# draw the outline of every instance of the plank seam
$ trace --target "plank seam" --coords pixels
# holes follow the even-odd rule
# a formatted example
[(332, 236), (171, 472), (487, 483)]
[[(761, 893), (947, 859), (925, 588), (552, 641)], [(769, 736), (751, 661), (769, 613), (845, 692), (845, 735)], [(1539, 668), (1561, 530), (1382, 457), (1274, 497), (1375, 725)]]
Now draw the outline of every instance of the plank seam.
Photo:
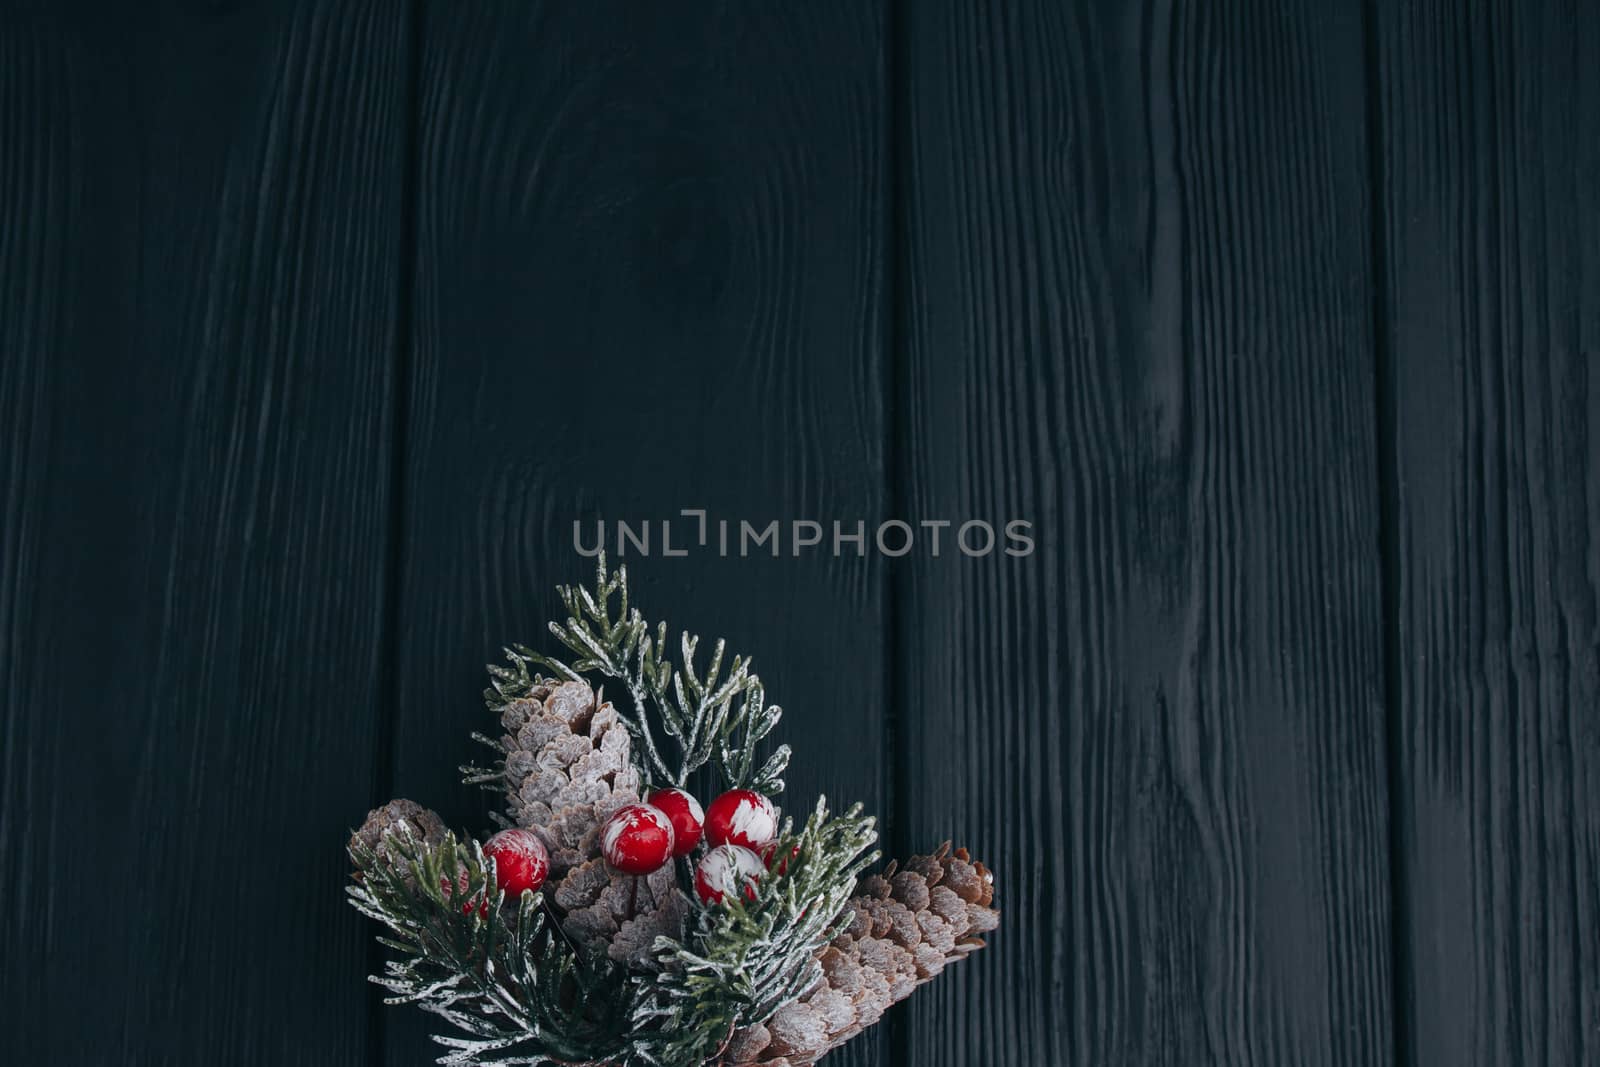
[[(388, 801), (393, 789), (399, 690), (398, 678), (401, 600), (406, 560), (405, 552), (407, 460), (406, 435), (409, 426), (412, 355), (417, 284), (418, 196), (420, 161), (422, 32), (424, 23), (422, 0), (408, 0), (405, 12), (404, 113), (396, 301), (395, 340), (391, 382), (392, 406), (389, 484), (389, 527), (381, 610), (383, 631), (379, 645), (379, 711), (372, 778), (374, 806)], [(387, 1059), (387, 1024), (390, 1016), (375, 986), (368, 1000), (369, 1067), (383, 1067)], [(382, 970), (383, 948), (374, 938), (368, 944), (368, 972), (375, 975)]]
[(1412, 976), (1409, 946), (1409, 870), (1405, 850), (1402, 686), (1401, 679), (1398, 500), (1398, 452), (1393, 355), (1389, 341), (1392, 318), (1389, 295), (1387, 216), (1383, 197), (1385, 164), (1383, 112), (1376, 0), (1363, 0), (1363, 36), (1372, 300), (1373, 388), (1376, 481), (1378, 497), (1380, 598), (1382, 623), (1382, 673), (1384, 693), (1389, 882), (1391, 1056), (1397, 1067), (1407, 1067), (1416, 1061), (1408, 1007)]
[[(883, 265), (886, 308), (883, 317), (884, 418), (885, 426), (884, 469), (885, 499), (891, 518), (904, 518), (904, 486), (909, 477), (902, 441), (902, 412), (909, 387), (903, 346), (908, 342), (908, 298), (904, 288), (910, 251), (905, 248), (910, 207), (901, 191), (910, 189), (911, 175), (904, 172), (910, 157), (905, 116), (910, 86), (905, 63), (906, 12), (902, 0), (884, 0), (883, 16), (885, 21), (882, 46), (885, 140), (884, 181), (881, 201), (885, 234)], [(909, 755), (901, 694), (907, 691), (909, 674), (902, 643), (903, 601), (907, 594), (907, 572), (893, 559), (885, 561), (887, 594), (885, 607), (886, 743), (888, 750), (885, 789), (888, 801), (888, 850), (891, 856), (907, 856), (909, 816), (905, 783), (908, 779)], [(904, 1004), (888, 1013), (888, 1042), (890, 1067), (909, 1067), (910, 1036)]]

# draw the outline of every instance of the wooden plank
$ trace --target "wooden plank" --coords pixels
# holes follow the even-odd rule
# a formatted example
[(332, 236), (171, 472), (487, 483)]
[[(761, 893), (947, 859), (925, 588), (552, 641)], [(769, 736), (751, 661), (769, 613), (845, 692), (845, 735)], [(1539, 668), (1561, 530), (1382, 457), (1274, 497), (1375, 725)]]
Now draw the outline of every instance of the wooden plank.
[(1591, 132), (1600, 104), (1600, 13), (1591, 4), (1507, 1), (1470, 6), (1425, 2), (1379, 8), (1375, 30), (1382, 153), (1389, 464), (1393, 485), (1399, 724), (1402, 995), (1411, 1019), (1407, 1041), (1416, 1065), (1575, 1065), (1600, 1062), (1600, 632), (1600, 361), (1600, 146)]
[(1381, 612), (1363, 100), (1363, 44), (1359, 10), (1309, 3), (1232, 5), (905, 4), (907, 271), (902, 431), (907, 513), (930, 519), (1033, 520), (1038, 551), (1024, 558), (919, 557), (904, 587), (905, 713), (911, 732), (901, 804), (917, 841), (954, 829), (996, 866), (1006, 916), (991, 949), (911, 1003), (906, 1064), (1380, 1064), (1392, 1062)]
[[(882, 306), (885, 213), (883, 31), (877, 5), (663, 7), (634, 3), (536, 5), (501, 0), (469, 6), (428, 5), (423, 53), (419, 260), (409, 426), (395, 792), (433, 805), (455, 824), (481, 828), (495, 796), (459, 785), (458, 764), (488, 757), (467, 733), (493, 727), (481, 708), (482, 665), (511, 640), (551, 647), (543, 624), (558, 608), (553, 585), (589, 579), (594, 564), (574, 551), (572, 522), (582, 518), (590, 545), (594, 520), (653, 524), (651, 555), (628, 554), (638, 605), (648, 614), (751, 653), (770, 693), (788, 712), (781, 731), (798, 752), (784, 800), (803, 809), (818, 793), (886, 808), (884, 573), (879, 561), (821, 551), (750, 557), (694, 545), (681, 509), (707, 509), (711, 521), (874, 520), (885, 502)], [(389, 1012), (389, 1062), (417, 1063), (437, 1022), (418, 1012)], [(689, 556), (663, 556), (659, 522), (674, 519), (673, 542)]]
[(0, 16), (0, 708), (0, 881), (6, 888), (0, 974), (8, 1062), (314, 1064), (361, 1062), (367, 1054), (366, 929), (341, 899), (343, 830), (369, 803), (386, 537), (404, 118), (403, 39), (382, 3), (140, 9), (118, 4), (10, 5)]

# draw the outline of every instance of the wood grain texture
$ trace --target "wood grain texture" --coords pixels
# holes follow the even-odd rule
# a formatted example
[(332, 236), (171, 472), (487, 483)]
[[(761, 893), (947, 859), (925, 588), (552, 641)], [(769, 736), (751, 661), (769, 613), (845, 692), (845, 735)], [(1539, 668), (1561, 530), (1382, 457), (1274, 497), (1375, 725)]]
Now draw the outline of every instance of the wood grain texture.
[(361, 1062), (366, 1052), (365, 930), (343, 899), (342, 817), (355, 820), (369, 798), (386, 533), (399, 205), (391, 193), (402, 162), (400, 40), (383, 4), (332, 2), (313, 5), (9, 5), (0, 16), (0, 715), (0, 884), (5, 886), (0, 972), (6, 1062), (80, 1064), (318, 1064)]
[(1402, 993), (1417, 1067), (1506, 1064), (1572, 1067), (1600, 1062), (1600, 556), (1600, 149), (1592, 130), (1600, 104), (1600, 10), (1582, 3), (1420, 3), (1379, 7), (1375, 26), (1386, 286), (1390, 440), (1394, 507), (1400, 774)]
[(1360, 13), (1314, 4), (905, 4), (905, 360), (900, 421), (907, 511), (922, 518), (1032, 519), (1039, 548), (1030, 558), (921, 558), (904, 584), (905, 833), (931, 841), (954, 828), (996, 867), (1005, 919), (990, 949), (910, 1003), (906, 1064), (1375, 1065), (1392, 1062), (1384, 713)]
[[(821, 552), (744, 557), (698, 546), (680, 508), (707, 508), (713, 521), (875, 520), (886, 497), (882, 272), (885, 232), (883, 32), (877, 4), (827, 3), (793, 7), (712, 4), (668, 9), (651, 3), (427, 5), (420, 90), (419, 248), (409, 406), (395, 792), (433, 805), (455, 824), (481, 829), (495, 796), (459, 785), (458, 764), (489, 757), (468, 731), (493, 728), (480, 703), (484, 662), (513, 640), (552, 649), (543, 624), (558, 608), (553, 586), (591, 578), (593, 563), (573, 550), (572, 522), (582, 519), (591, 545), (595, 520), (653, 524), (651, 556), (626, 555), (644, 613), (748, 651), (786, 717), (780, 732), (799, 750), (783, 801), (803, 811), (819, 792), (885, 809), (885, 575), (876, 561)], [(434, 1019), (398, 1009), (388, 1013), (388, 1062), (412, 1064), (424, 1056)], [(664, 558), (659, 525), (667, 518), (688, 557)]]

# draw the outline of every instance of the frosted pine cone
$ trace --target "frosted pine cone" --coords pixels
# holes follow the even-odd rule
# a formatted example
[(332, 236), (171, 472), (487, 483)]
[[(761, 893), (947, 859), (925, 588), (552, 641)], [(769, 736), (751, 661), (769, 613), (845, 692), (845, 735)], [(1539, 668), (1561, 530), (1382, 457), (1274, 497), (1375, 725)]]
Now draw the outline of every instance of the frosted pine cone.
[(539, 834), (549, 850), (551, 869), (546, 894), (563, 916), (563, 927), (578, 943), (604, 948), (613, 960), (635, 966), (649, 965), (651, 948), (657, 934), (678, 935), (690, 908), (676, 885), (672, 865), (639, 880), (609, 870), (602, 859), (598, 831), (607, 818), (620, 807), (639, 802), (640, 779), (631, 761), (631, 740), (614, 707), (583, 682), (539, 680), (525, 695), (508, 701), (501, 710), (504, 779), (512, 819)]
[(636, 877), (609, 870), (603, 859), (595, 858), (572, 870), (562, 881), (552, 899), (564, 914), (563, 927), (579, 944), (604, 945), (611, 960), (636, 968), (654, 968), (652, 947), (657, 936), (680, 937), (689, 912), (688, 900), (677, 887), (672, 863), (647, 876)]
[(850, 905), (854, 915), (846, 929), (818, 954), (824, 978), (798, 1001), (781, 1009), (766, 1022), (736, 1033), (723, 1058), (724, 1067), (807, 1067), (878, 1020), (888, 1008), (943, 971), (944, 967), (983, 946), (980, 935), (997, 927), (992, 875), (963, 849), (951, 852), (948, 842), (933, 855), (914, 857), (899, 869), (892, 863), (882, 874), (865, 877)]
[(552, 874), (560, 875), (596, 853), (584, 841), (615, 809), (638, 800), (639, 778), (630, 761), (631, 741), (612, 704), (598, 702), (596, 693), (584, 682), (571, 681), (555, 684), (541, 680), (524, 696), (507, 702), (500, 712), (505, 733), (501, 742), (505, 755), (504, 777), (511, 817), (520, 825), (541, 833), (551, 854)]
[(371, 854), (377, 862), (389, 863), (390, 855), (383, 836), (387, 833), (398, 831), (402, 825), (407, 826), (417, 840), (433, 845), (442, 840), (448, 829), (437, 814), (408, 799), (396, 799), (370, 812), (360, 829), (352, 836), (349, 847), (351, 854)]

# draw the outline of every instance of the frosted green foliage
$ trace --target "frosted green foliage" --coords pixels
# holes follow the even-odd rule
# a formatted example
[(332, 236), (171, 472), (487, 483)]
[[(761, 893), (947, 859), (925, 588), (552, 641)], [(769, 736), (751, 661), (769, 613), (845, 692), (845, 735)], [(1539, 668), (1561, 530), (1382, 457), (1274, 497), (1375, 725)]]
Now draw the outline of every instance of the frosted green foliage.
[(384, 858), (354, 842), (349, 851), (363, 878), (347, 890), (354, 906), (390, 930), (378, 940), (398, 954), (373, 981), (390, 991), (389, 1004), (414, 1004), (449, 1021), (461, 1034), (434, 1038), (450, 1051), (437, 1062), (449, 1065), (562, 1065), (626, 1062), (632, 1003), (639, 992), (623, 973), (599, 960), (581, 959), (547, 916), (542, 893), (527, 892), (514, 902), (494, 887), (493, 860), (485, 857), (478, 842), (448, 834), (433, 846), (419, 839), (405, 825), (384, 835)]
[[(627, 970), (599, 953), (579, 950), (560, 930), (554, 884), (510, 902), (495, 890), (493, 867), (476, 841), (444, 833), (435, 815), (426, 840), (405, 820), (381, 822), (353, 838), (349, 851), (361, 875), (349, 892), (354, 905), (389, 929), (380, 940), (398, 955), (375, 980), (392, 994), (391, 1003), (413, 1003), (449, 1021), (456, 1032), (435, 1038), (447, 1051), (439, 1063), (468, 1067), (523, 1065), (559, 1067), (690, 1067), (717, 1062), (735, 1030), (765, 1021), (817, 983), (817, 952), (837, 934), (861, 871), (875, 860), (873, 821), (857, 806), (834, 818), (821, 798), (801, 831), (788, 820), (773, 855), (781, 860), (760, 877), (754, 899), (703, 905), (690, 893), (692, 914), (683, 940), (658, 936), (644, 966)], [(719, 640), (703, 668), (696, 664), (698, 637), (680, 635), (678, 662), (670, 660), (666, 624), (651, 628), (629, 601), (625, 568), (609, 574), (601, 557), (594, 588), (561, 587), (566, 618), (549, 629), (572, 654), (566, 661), (514, 646), (507, 667), (492, 667), (486, 701), (498, 712), (539, 685), (535, 667), (575, 681), (597, 674), (624, 687), (632, 709), (616, 709), (634, 742), (631, 755), (642, 777), (656, 785), (683, 786), (704, 767), (726, 788), (749, 788), (770, 796), (781, 790), (790, 752), (782, 745), (762, 760), (757, 753), (781, 717), (745, 656), (727, 657)], [(503, 778), (500, 769), (465, 769), (473, 782)], [(693, 856), (677, 862), (680, 885), (690, 885)]]
[(718, 639), (703, 674), (695, 663), (699, 637), (685, 633), (679, 637), (679, 663), (675, 665), (668, 654), (669, 634), (666, 623), (658, 623), (653, 634), (639, 611), (630, 606), (626, 566), (608, 574), (604, 554), (599, 555), (595, 588), (568, 585), (557, 588), (568, 616), (564, 622), (550, 622), (550, 631), (574, 654), (568, 661), (546, 656), (519, 645), (507, 650), (510, 667), (490, 666), (492, 686), (484, 694), (494, 709), (530, 691), (537, 679), (530, 667), (540, 666), (564, 678), (580, 679), (588, 672), (618, 681), (628, 693), (631, 709), (618, 709), (629, 731), (643, 749), (643, 775), (654, 785), (686, 786), (692, 772), (712, 763), (726, 788), (749, 788), (770, 796), (781, 792), (791, 750), (783, 744), (757, 765), (757, 749), (781, 719), (781, 708), (765, 703), (765, 691), (747, 656), (734, 655), (724, 677), (725, 642)]
[(790, 820), (772, 853), (774, 857), (792, 857), (786, 864), (777, 862), (761, 879), (753, 903), (737, 900), (699, 909), (696, 926), (685, 945), (661, 937), (656, 944), (664, 967), (658, 980), (639, 997), (634, 1016), (646, 1035), (637, 1049), (647, 1062), (665, 1067), (701, 1063), (716, 1056), (737, 1028), (761, 1022), (808, 990), (822, 976), (815, 952), (837, 935), (848, 900), (863, 869), (878, 859), (877, 853), (863, 855), (876, 839), (872, 818), (862, 817), (860, 804), (831, 820), (821, 799), (803, 830), (795, 835)]

